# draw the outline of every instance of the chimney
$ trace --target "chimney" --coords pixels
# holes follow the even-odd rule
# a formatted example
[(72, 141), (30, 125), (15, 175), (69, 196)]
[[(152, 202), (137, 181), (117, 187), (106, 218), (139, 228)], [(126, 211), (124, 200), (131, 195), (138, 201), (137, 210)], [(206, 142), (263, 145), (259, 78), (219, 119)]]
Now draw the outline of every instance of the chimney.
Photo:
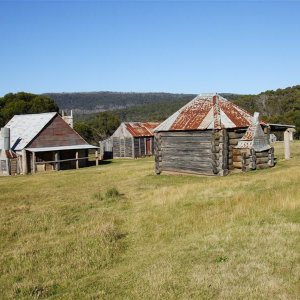
[(66, 116), (63, 110), (62, 112), (62, 117), (65, 122), (72, 128), (73, 128), (73, 114), (72, 109), (69, 116), (67, 114)]
[(220, 109), (219, 102), (219, 98), (218, 94), (215, 94), (213, 97), (213, 115), (214, 125), (214, 129), (220, 129), (222, 128), (221, 119)]
[(10, 128), (4, 127), (2, 127), (0, 133), (0, 148), (3, 152), (4, 151), (10, 150)]
[(254, 112), (253, 121), (253, 125), (255, 125), (259, 123), (259, 112)]

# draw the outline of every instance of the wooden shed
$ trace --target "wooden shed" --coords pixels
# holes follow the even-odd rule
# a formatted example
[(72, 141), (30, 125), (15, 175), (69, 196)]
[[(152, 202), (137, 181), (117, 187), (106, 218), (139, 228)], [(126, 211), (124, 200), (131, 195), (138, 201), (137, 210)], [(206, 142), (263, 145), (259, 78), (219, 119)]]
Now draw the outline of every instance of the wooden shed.
[(98, 161), (97, 150), (99, 148), (89, 144), (56, 112), (52, 113), (30, 114), (24, 115), (16, 115), (4, 126), (10, 130), (10, 146), (12, 151), (17, 154), (19, 165), (20, 173), (26, 174), (30, 172), (34, 173), (38, 171), (55, 170), (62, 170), (66, 169), (84, 167), (89, 165), (88, 158), (88, 150), (93, 149), (96, 153), (96, 161)]
[(153, 130), (160, 124), (153, 122), (123, 122), (111, 137), (113, 145), (113, 158), (134, 158), (152, 155), (154, 154), (154, 135)]
[[(262, 126), (266, 127), (266, 124), (258, 122), (257, 117), (254, 117), (244, 110), (226, 99), (217, 94), (201, 94), (179, 110), (158, 126), (155, 130), (155, 168), (157, 175), (164, 171), (212, 175), (226, 175), (235, 168), (243, 170), (255, 169), (257, 164), (253, 163), (249, 165), (250, 161), (257, 159), (261, 156), (268, 166), (274, 166), (274, 158), (273, 149), (269, 144), (268, 128), (264, 132)], [(244, 138), (244, 145), (237, 145), (242, 138)], [(254, 155), (257, 152), (263, 152), (263, 154)], [(252, 135), (247, 130), (250, 126)], [(255, 137), (255, 144), (252, 143)]]

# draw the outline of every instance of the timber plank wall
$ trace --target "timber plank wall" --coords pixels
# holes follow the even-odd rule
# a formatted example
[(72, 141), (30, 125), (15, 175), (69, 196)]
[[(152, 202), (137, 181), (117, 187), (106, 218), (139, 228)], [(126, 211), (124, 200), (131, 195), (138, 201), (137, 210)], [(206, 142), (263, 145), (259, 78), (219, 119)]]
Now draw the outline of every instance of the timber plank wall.
[[(113, 157), (116, 158), (134, 158), (143, 157), (147, 155), (153, 155), (154, 153), (154, 137), (113, 137)], [(150, 153), (146, 152), (146, 139), (150, 139), (151, 146), (150, 147)]]
[(133, 157), (133, 138), (128, 137), (122, 138), (117, 137), (113, 137), (113, 156), (114, 158), (127, 157)]
[(30, 143), (26, 148), (52, 147), (59, 146), (82, 145), (87, 144), (59, 115), (57, 115)]
[(155, 153), (156, 173), (158, 174), (164, 171), (170, 171), (192, 173), (210, 175), (215, 175), (228, 170), (228, 147), (226, 131), (222, 130), (218, 132), (211, 130), (204, 131), (176, 131), (160, 132), (155, 135)]
[(207, 175), (220, 175), (222, 176), (228, 174), (228, 171), (233, 169), (233, 148), (237, 145), (238, 141), (244, 134), (246, 129), (231, 130), (221, 129), (223, 130), (187, 131), (177, 131), (159, 132), (155, 134), (155, 168), (157, 175), (164, 171), (202, 174)]

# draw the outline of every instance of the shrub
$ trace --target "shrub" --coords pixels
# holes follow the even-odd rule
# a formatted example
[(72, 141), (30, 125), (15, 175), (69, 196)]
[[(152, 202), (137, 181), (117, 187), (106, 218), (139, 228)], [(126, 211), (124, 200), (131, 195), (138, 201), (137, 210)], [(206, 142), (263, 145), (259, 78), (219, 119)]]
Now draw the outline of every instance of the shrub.
[(120, 192), (116, 189), (118, 188), (113, 187), (109, 188), (106, 192), (105, 196), (107, 197), (105, 198), (117, 198), (121, 196)]

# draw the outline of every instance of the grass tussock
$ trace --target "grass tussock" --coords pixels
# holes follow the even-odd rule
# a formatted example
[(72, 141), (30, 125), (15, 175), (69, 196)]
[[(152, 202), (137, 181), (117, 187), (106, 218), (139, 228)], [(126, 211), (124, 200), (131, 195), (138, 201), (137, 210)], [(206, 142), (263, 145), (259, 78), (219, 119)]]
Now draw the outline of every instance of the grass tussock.
[(93, 168), (6, 178), (0, 178), (0, 298), (7, 299), (232, 299), (299, 299), (300, 291), (300, 143), (295, 141), (292, 145), (293, 158), (288, 161), (283, 160), (283, 146), (279, 142), (276, 146), (278, 162), (275, 168), (245, 173), (234, 174), (226, 177), (206, 177), (153, 175), (153, 159), (123, 160)]

